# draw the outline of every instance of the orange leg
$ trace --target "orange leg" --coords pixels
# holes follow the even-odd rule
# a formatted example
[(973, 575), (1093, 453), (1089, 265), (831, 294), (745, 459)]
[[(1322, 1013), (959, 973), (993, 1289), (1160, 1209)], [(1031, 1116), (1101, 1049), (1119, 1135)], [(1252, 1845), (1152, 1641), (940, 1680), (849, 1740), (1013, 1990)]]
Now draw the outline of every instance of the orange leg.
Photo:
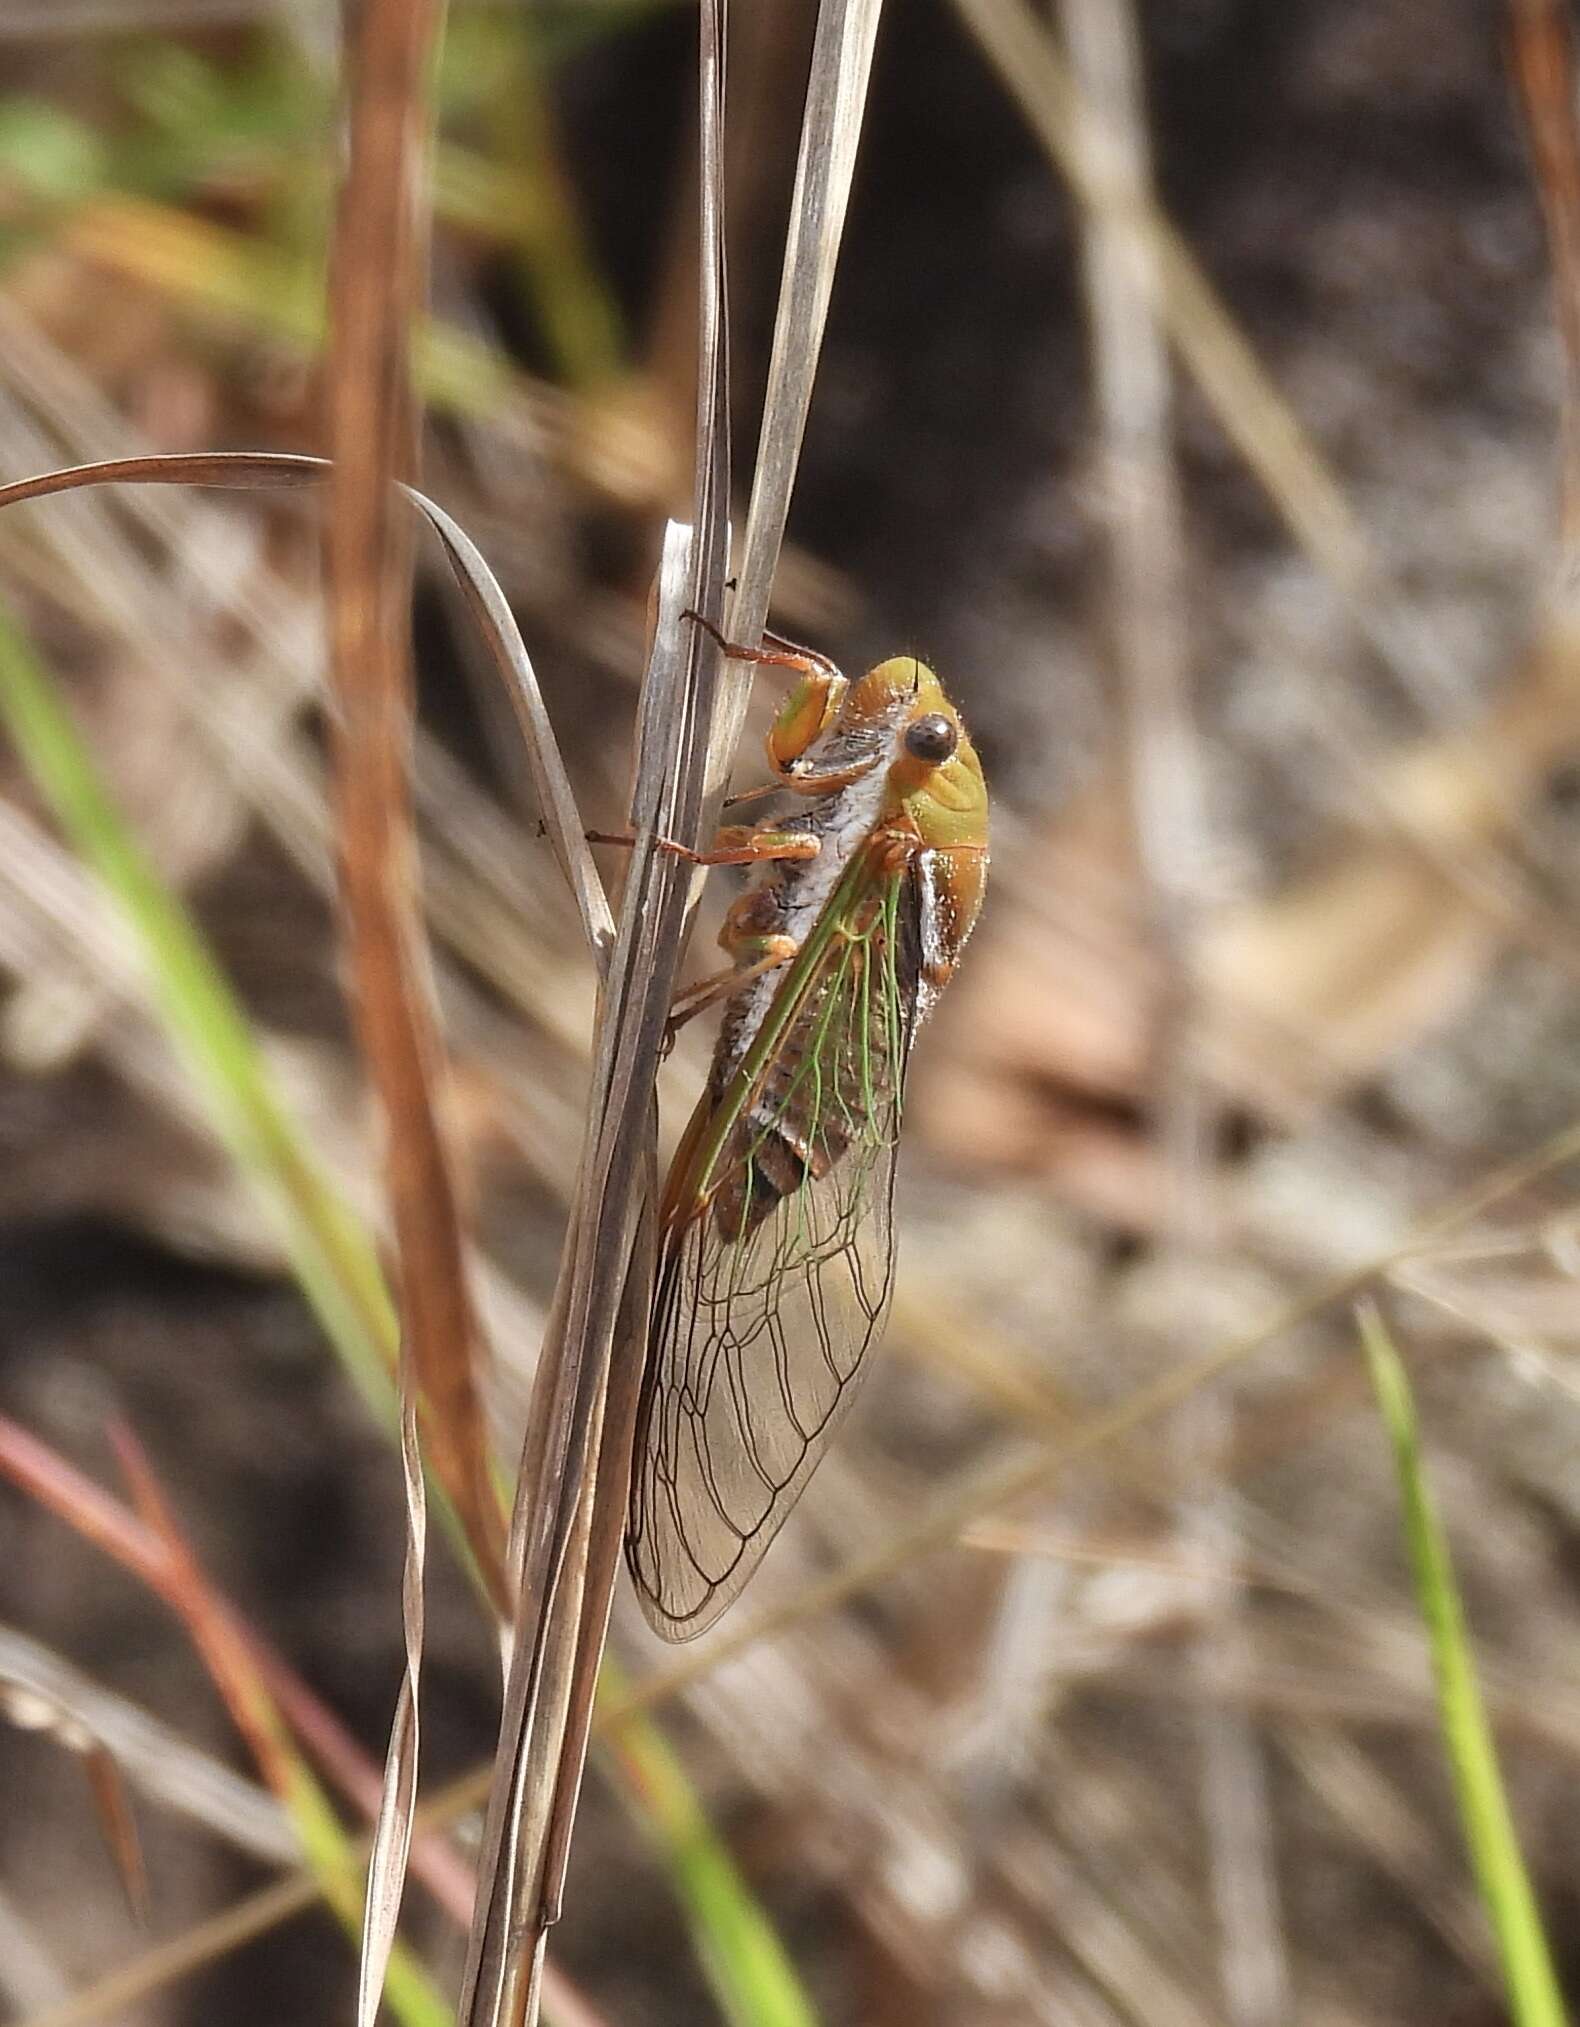
[(762, 638), (772, 646), (755, 648), (729, 641), (713, 623), (695, 610), (688, 609), (680, 615), (703, 628), (728, 658), (755, 664), (791, 669), (804, 676), (819, 672), (827, 682), (843, 684), (844, 678), (834, 662), (815, 651), (799, 646), (765, 630)]
[[(711, 850), (702, 853), (663, 837), (653, 839), (655, 848), (698, 866), (745, 865), (768, 861), (805, 860), (818, 856), (820, 840), (805, 833), (744, 826), (722, 827)], [(585, 835), (590, 843), (634, 847), (635, 839), (629, 835), (588, 831)]]
[[(739, 955), (749, 961), (739, 961), (701, 980), (678, 995), (672, 1005), (668, 1025), (671, 1035), (693, 1018), (720, 1000), (727, 999), (757, 978), (787, 962), (796, 955), (799, 946), (789, 936), (773, 935), (753, 939), (739, 948)], [(755, 948), (756, 955), (747, 956)]]
[(678, 996), (671, 1011), (669, 1030), (671, 1037), (680, 1026), (717, 1001), (730, 998), (755, 979), (795, 958), (800, 946), (782, 930), (778, 905), (770, 891), (755, 887), (740, 895), (727, 911), (717, 940), (732, 961), (726, 968), (702, 980)]
[(733, 809), (750, 802), (757, 801), (769, 796), (782, 793), (787, 784), (782, 780), (774, 780), (746, 789), (734, 792), (726, 796), (723, 805), (725, 809)]
[[(729, 658), (792, 670), (800, 677), (782, 704), (766, 739), (767, 757), (777, 779), (775, 785), (801, 794), (822, 795), (848, 785), (867, 771), (868, 762), (853, 768), (816, 772), (803, 766), (805, 754), (837, 721), (848, 687), (848, 680), (830, 659), (765, 632), (764, 640), (775, 645), (754, 648), (728, 641), (711, 622), (693, 611), (683, 614), (705, 629)], [(747, 791), (732, 801), (745, 801), (773, 791), (767, 787)]]

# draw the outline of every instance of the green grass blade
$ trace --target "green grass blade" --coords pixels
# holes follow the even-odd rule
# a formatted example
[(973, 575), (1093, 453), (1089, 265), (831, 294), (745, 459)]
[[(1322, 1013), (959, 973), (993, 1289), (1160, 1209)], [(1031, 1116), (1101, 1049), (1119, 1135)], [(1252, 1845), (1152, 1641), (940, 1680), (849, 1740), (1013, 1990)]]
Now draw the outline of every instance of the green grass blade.
[(133, 839), (89, 759), (73, 722), (14, 622), (0, 610), (0, 715), (30, 775), (71, 845), (109, 891), (138, 940), (149, 980), (168, 1033), (205, 1095), (214, 1124), (240, 1167), (272, 1210), (296, 1277), (359, 1388), (386, 1427), (394, 1424), (394, 1393), (389, 1377), (397, 1342), (397, 1323), (373, 1250), (357, 1221), (340, 1203), (329, 1180), (309, 1155), (274, 1090), (249, 1025), (191, 919)]
[[(675, 1754), (655, 1727), (639, 1719), (622, 1721), (605, 1740), (623, 1774), (623, 1787), (639, 1801), (641, 1823), (656, 1847), (685, 1910), (704, 1969), (730, 2027), (816, 2027), (817, 2016), (771, 1924), (705, 1816)], [(618, 1666), (606, 1656), (599, 1682), (603, 1695), (618, 1699), (624, 1686)]]
[(1479, 1688), (1448, 1546), (1422, 1470), (1414, 1405), (1405, 1369), (1376, 1308), (1368, 1304), (1359, 1310), (1358, 1321), (1383, 1419), (1393, 1446), (1404, 1511), (1404, 1530), (1419, 1603), (1431, 1643), (1442, 1733), (1475, 1878), (1498, 1943), (1508, 2001), (1516, 2027), (1565, 2027), (1566, 2016), (1535, 1897), (1523, 1862)]

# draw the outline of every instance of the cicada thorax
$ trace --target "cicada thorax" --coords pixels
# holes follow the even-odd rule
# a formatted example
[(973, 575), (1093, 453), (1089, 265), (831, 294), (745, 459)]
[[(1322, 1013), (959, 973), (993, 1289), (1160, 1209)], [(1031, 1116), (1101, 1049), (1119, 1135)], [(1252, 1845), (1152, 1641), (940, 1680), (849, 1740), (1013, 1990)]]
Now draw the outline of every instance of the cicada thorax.
[(724, 1240), (749, 1237), (785, 1196), (830, 1173), (856, 1143), (893, 1130), (914, 1012), (921, 956), (914, 864), (921, 845), (914, 836), (884, 831), (863, 846), (863, 871), (831, 929), (824, 960), (758, 1080), (721, 1155), (710, 1211)]

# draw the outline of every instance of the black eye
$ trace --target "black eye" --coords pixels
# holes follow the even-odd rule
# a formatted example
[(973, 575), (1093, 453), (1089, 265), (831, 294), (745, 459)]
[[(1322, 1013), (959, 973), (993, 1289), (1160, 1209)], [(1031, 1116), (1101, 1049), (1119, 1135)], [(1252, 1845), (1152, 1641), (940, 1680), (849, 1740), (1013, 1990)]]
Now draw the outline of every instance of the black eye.
[(958, 729), (951, 719), (939, 712), (918, 717), (909, 724), (904, 736), (905, 749), (914, 758), (937, 765), (947, 761), (954, 753), (958, 744)]

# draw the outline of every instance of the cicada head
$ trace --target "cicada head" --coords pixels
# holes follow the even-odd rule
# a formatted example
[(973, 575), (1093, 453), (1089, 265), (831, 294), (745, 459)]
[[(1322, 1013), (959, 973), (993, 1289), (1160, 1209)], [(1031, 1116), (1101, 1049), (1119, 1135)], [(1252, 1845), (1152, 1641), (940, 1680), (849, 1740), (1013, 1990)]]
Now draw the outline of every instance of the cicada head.
[(957, 712), (934, 671), (915, 657), (901, 655), (879, 664), (852, 685), (841, 716), (846, 725), (885, 724), (894, 727), (895, 747), (888, 771), (887, 815), (908, 818), (926, 848), (943, 851), (963, 847), (978, 853), (987, 846), (988, 798), (980, 760)]

